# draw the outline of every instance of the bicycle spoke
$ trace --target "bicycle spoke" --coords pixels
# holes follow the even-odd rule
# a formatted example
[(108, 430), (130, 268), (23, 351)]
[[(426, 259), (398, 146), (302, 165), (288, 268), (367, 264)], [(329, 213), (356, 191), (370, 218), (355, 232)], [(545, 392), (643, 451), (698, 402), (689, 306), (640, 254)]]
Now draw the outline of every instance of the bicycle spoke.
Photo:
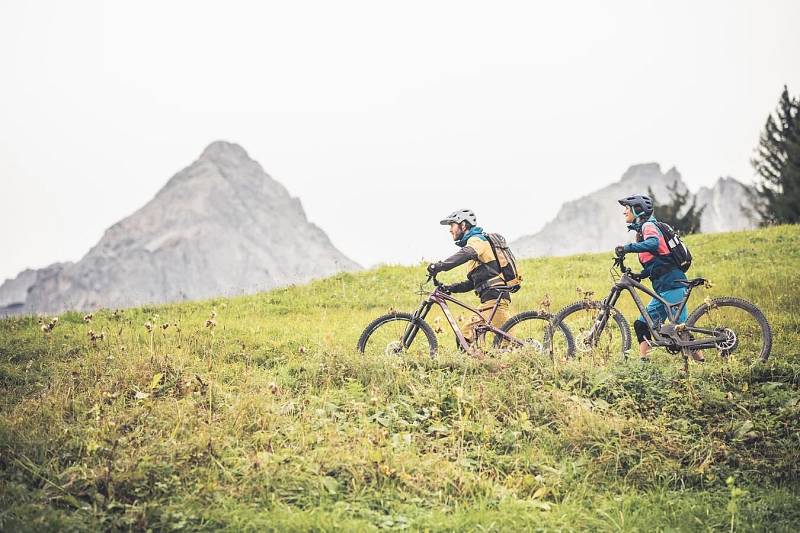
[(538, 355), (546, 352), (545, 344), (548, 334), (549, 321), (542, 319), (528, 319), (517, 323), (509, 329), (508, 333), (523, 344), (521, 346), (504, 339), (501, 342), (501, 347), (515, 349), (521, 349), (528, 350)]
[[(694, 327), (712, 330), (725, 335), (725, 339), (716, 342), (716, 350), (723, 357), (733, 357), (741, 360), (750, 361), (755, 360), (761, 357), (766, 341), (764, 331), (756, 318), (747, 310), (737, 307), (726, 305), (711, 307), (695, 321)], [(702, 335), (694, 334), (695, 339), (701, 339)]]
[(424, 332), (419, 329), (409, 348), (404, 349), (401, 340), (411, 323), (406, 319), (385, 320), (376, 326), (369, 335), (364, 346), (363, 353), (368, 356), (383, 355), (393, 356), (400, 355), (430, 355), (430, 346)]
[(607, 319), (604, 327), (598, 332), (598, 321), (601, 311), (599, 304), (579, 302), (562, 311), (561, 321), (573, 334), (576, 355), (588, 356), (605, 360), (623, 355), (628, 349), (629, 337), (624, 330), (628, 325), (621, 316), (614, 314)]

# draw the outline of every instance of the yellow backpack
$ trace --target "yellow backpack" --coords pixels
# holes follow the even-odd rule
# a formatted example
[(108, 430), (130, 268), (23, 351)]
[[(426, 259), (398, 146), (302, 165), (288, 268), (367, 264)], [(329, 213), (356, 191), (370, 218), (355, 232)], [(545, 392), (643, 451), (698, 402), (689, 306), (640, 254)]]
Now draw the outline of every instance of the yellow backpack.
[(514, 255), (503, 236), (497, 233), (484, 233), (501, 270), (497, 273), (511, 289), (511, 292), (516, 292), (521, 288), (522, 276), (517, 266), (517, 263)]

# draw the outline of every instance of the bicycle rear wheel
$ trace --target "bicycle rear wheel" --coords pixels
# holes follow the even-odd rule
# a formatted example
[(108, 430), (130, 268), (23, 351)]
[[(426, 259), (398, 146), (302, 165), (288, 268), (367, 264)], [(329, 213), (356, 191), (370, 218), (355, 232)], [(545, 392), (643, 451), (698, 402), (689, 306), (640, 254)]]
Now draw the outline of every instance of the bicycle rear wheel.
[[(377, 318), (366, 327), (358, 341), (357, 348), (363, 355), (427, 355), (435, 357), (438, 347), (438, 341), (435, 334), (428, 324), (408, 313), (395, 312)], [(409, 329), (412, 328), (413, 339), (408, 346), (404, 346), (402, 340)]]
[(518, 345), (499, 335), (495, 335), (494, 348), (527, 349), (538, 355), (547, 354), (556, 354), (567, 355), (575, 350), (572, 334), (564, 324), (560, 324), (554, 337), (552, 333), (553, 316), (547, 313), (535, 311), (525, 311), (510, 318), (500, 329), (518, 339), (523, 345)]
[[(693, 311), (687, 320), (686, 325), (691, 328), (699, 328), (725, 334), (725, 339), (716, 343), (717, 350), (721, 356), (726, 357), (734, 354), (743, 360), (751, 361), (755, 359), (766, 361), (770, 354), (772, 343), (772, 335), (771, 328), (764, 314), (754, 305), (746, 300), (730, 297), (723, 297), (710, 300)], [(702, 334), (696, 332), (692, 332), (695, 339), (700, 339)]]
[[(564, 325), (571, 333), (574, 339), (572, 350), (567, 352), (567, 356), (584, 355), (606, 359), (618, 356), (626, 359), (631, 347), (631, 337), (630, 328), (626, 319), (618, 310), (599, 301), (582, 300), (567, 306), (557, 313), (554, 320), (556, 326)], [(610, 313), (603, 328), (597, 331), (597, 323), (601, 312)]]

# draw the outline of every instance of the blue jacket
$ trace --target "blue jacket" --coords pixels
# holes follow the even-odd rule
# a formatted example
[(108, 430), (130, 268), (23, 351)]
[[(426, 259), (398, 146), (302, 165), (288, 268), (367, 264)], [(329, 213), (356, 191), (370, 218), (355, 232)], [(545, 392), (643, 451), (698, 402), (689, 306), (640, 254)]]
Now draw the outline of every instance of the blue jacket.
[(627, 229), (637, 231), (637, 242), (628, 244), (624, 248), (625, 252), (634, 252), (639, 254), (639, 258), (643, 268), (642, 275), (651, 279), (653, 289), (659, 294), (666, 291), (683, 287), (675, 282), (676, 280), (687, 279), (685, 273), (679, 269), (668, 255), (668, 249), (662, 233), (654, 223), (658, 220), (652, 215), (648, 220), (641, 223), (635, 222), (629, 225)]

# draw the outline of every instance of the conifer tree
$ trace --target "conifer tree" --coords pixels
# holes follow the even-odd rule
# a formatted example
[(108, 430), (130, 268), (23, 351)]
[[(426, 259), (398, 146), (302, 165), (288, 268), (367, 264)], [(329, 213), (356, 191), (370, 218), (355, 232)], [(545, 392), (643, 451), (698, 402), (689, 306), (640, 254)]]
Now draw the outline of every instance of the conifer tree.
[(751, 162), (761, 181), (751, 193), (757, 213), (761, 216), (763, 225), (800, 222), (800, 98), (792, 99), (789, 95), (788, 88), (784, 86), (775, 115), (769, 114), (755, 155)]
[(689, 201), (691, 194), (688, 190), (680, 192), (678, 188), (678, 181), (667, 187), (669, 194), (669, 202), (663, 204), (658, 201), (651, 188), (648, 187), (648, 194), (653, 201), (655, 214), (658, 220), (667, 223), (675, 230), (679, 231), (681, 235), (686, 235), (700, 231), (701, 216), (706, 206), (704, 205), (698, 208), (696, 196)]

